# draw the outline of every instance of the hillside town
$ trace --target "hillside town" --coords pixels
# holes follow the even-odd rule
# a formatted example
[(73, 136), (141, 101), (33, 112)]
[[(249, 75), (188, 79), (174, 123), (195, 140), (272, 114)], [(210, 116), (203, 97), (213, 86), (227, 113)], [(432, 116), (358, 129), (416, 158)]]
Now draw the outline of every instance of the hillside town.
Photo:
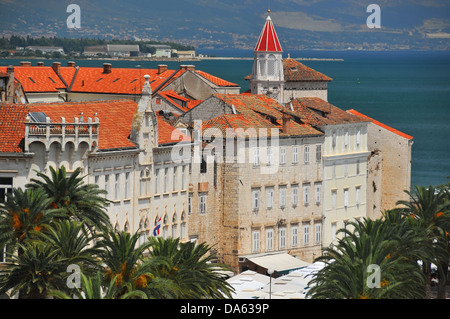
[[(219, 262), (228, 265), (233, 276), (246, 272), (265, 274), (270, 267), (277, 277), (313, 264), (326, 247), (334, 245), (339, 237), (338, 231), (355, 220), (380, 218), (383, 211), (395, 208), (398, 200), (409, 200), (405, 190), (410, 190), (412, 137), (363, 114), (356, 109), (343, 109), (328, 102), (327, 86), (333, 79), (284, 54), (270, 14), (264, 23), (254, 50), (253, 70), (248, 70), (249, 91), (241, 92), (239, 85), (200, 70), (194, 64), (181, 64), (178, 69), (170, 69), (162, 63), (156, 69), (134, 68), (115, 68), (109, 63), (93, 67), (78, 66), (75, 61), (63, 65), (55, 60), (51, 66), (26, 61), (0, 69), (0, 202), (15, 188), (23, 187), (40, 172), (50, 174), (51, 168), (65, 167), (69, 175), (80, 168), (88, 183), (95, 184), (107, 192), (107, 213), (115, 230), (140, 234), (140, 243), (145, 243), (149, 237), (178, 238), (182, 242), (206, 243), (212, 246)], [(140, 48), (108, 46), (86, 48), (85, 54), (107, 53), (132, 55)], [(155, 54), (170, 55), (170, 49), (155, 46)]]

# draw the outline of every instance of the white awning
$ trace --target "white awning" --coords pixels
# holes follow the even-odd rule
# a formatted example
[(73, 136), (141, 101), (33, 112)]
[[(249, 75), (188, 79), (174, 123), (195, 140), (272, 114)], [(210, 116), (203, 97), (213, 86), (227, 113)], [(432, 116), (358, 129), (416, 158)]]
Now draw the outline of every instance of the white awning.
[(277, 254), (257, 255), (253, 256), (249, 255), (245, 257), (250, 261), (266, 269), (273, 269), (279, 273), (304, 267), (308, 266), (311, 264), (292, 256), (287, 253), (279, 253)]

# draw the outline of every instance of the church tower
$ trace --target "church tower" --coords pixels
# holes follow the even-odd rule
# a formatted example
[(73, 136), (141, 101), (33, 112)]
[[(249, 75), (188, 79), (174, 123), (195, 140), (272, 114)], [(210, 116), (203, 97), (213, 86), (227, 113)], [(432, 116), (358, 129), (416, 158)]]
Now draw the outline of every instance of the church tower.
[[(282, 49), (270, 16), (268, 15), (265, 23), (254, 51), (254, 59), (251, 79), (250, 80), (250, 89), (252, 94), (265, 94), (283, 104), (284, 86), (285, 85), (282, 58)], [(270, 10), (267, 11), (270, 15)]]

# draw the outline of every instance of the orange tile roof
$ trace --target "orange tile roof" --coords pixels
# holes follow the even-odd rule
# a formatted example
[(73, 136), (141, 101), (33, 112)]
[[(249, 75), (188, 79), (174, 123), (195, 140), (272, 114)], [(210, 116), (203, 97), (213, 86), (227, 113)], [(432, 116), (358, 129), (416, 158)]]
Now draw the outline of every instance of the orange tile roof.
[(164, 121), (164, 116), (157, 114), (158, 132), (158, 145), (174, 144), (182, 141), (187, 142), (191, 141), (191, 138), (175, 128), (165, 120)]
[(133, 117), (137, 109), (137, 103), (131, 100), (109, 100), (105, 101), (74, 102), (56, 103), (42, 103), (30, 104), (31, 111), (36, 112), (43, 112), (50, 117), (51, 121), (55, 123), (60, 123), (63, 116), (68, 123), (73, 123), (75, 117), (81, 117), (81, 112), (86, 122), (89, 116), (94, 120), (94, 115), (96, 112), (100, 122), (99, 129), (99, 149), (104, 150), (109, 149), (126, 148), (135, 147), (135, 144), (129, 141)]
[(305, 65), (294, 59), (290, 58), (287, 58), (282, 60), (283, 65), (283, 69), (285, 81), (331, 81), (333, 80), (329, 77)]
[(305, 122), (309, 123), (314, 126), (327, 125), (333, 125), (349, 123), (368, 122), (368, 120), (362, 118), (346, 112), (326, 101), (316, 97), (310, 97), (308, 98), (299, 98), (295, 99), (290, 102), (296, 114)]
[(30, 110), (29, 105), (23, 104), (0, 103), (0, 152), (17, 153), (23, 152), (23, 147), (22, 142), (25, 136), (25, 122), (26, 116)]
[(154, 93), (158, 88), (161, 85), (173, 75), (177, 71), (169, 70), (159, 74), (157, 69), (113, 68), (112, 66), (110, 73), (104, 73), (103, 68), (95, 67), (80, 67), (77, 72), (75, 79), (70, 87), (71, 92), (107, 93), (112, 94), (141, 94), (144, 81), (144, 75), (150, 75), (150, 85)]
[(203, 71), (197, 70), (195, 72), (200, 75), (206, 79), (219, 86), (224, 87), (238, 87), (238, 84), (233, 83), (222, 79), (207, 73)]
[[(20, 82), (25, 92), (57, 92), (61, 89), (66, 89), (66, 86), (54, 71), (52, 67), (46, 66), (14, 66), (14, 76), (16, 80)], [(6, 72), (6, 67), (0, 67), (0, 72)]]
[[(218, 98), (230, 106), (234, 106), (237, 114), (224, 114), (221, 119), (206, 121), (207, 127), (213, 126), (222, 130), (227, 127), (235, 129), (240, 128), (244, 129), (253, 128), (257, 130), (260, 128), (267, 129), (276, 128), (280, 129), (279, 136), (303, 136), (322, 135), (323, 133), (313, 127), (308, 123), (302, 121), (289, 110), (281, 105), (276, 101), (264, 95), (221, 94), (213, 94)], [(288, 132), (283, 131), (283, 116), (288, 115), (293, 119), (288, 122)]]
[(393, 128), (380, 122), (369, 117), (353, 109), (349, 110), (346, 111), (352, 114), (363, 118), (369, 120), (373, 123), (393, 133), (405, 138), (409, 140), (413, 139), (413, 136), (411, 136)]
[(172, 90), (169, 90), (165, 91), (161, 91), (157, 93), (167, 101), (179, 109), (183, 112), (185, 112), (201, 103), (203, 101), (201, 100), (191, 100), (178, 94)]

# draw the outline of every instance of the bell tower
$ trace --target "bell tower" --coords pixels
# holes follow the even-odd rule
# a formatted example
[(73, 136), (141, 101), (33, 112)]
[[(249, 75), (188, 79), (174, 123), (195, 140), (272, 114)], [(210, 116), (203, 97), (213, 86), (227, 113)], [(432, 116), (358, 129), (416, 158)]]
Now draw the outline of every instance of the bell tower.
[(281, 104), (283, 104), (284, 86), (284, 76), (282, 60), (282, 49), (270, 16), (270, 10), (268, 10), (269, 15), (267, 16), (266, 21), (254, 50), (254, 59), (252, 72), (252, 76), (250, 80), (250, 89), (252, 94), (264, 94), (276, 100)]

